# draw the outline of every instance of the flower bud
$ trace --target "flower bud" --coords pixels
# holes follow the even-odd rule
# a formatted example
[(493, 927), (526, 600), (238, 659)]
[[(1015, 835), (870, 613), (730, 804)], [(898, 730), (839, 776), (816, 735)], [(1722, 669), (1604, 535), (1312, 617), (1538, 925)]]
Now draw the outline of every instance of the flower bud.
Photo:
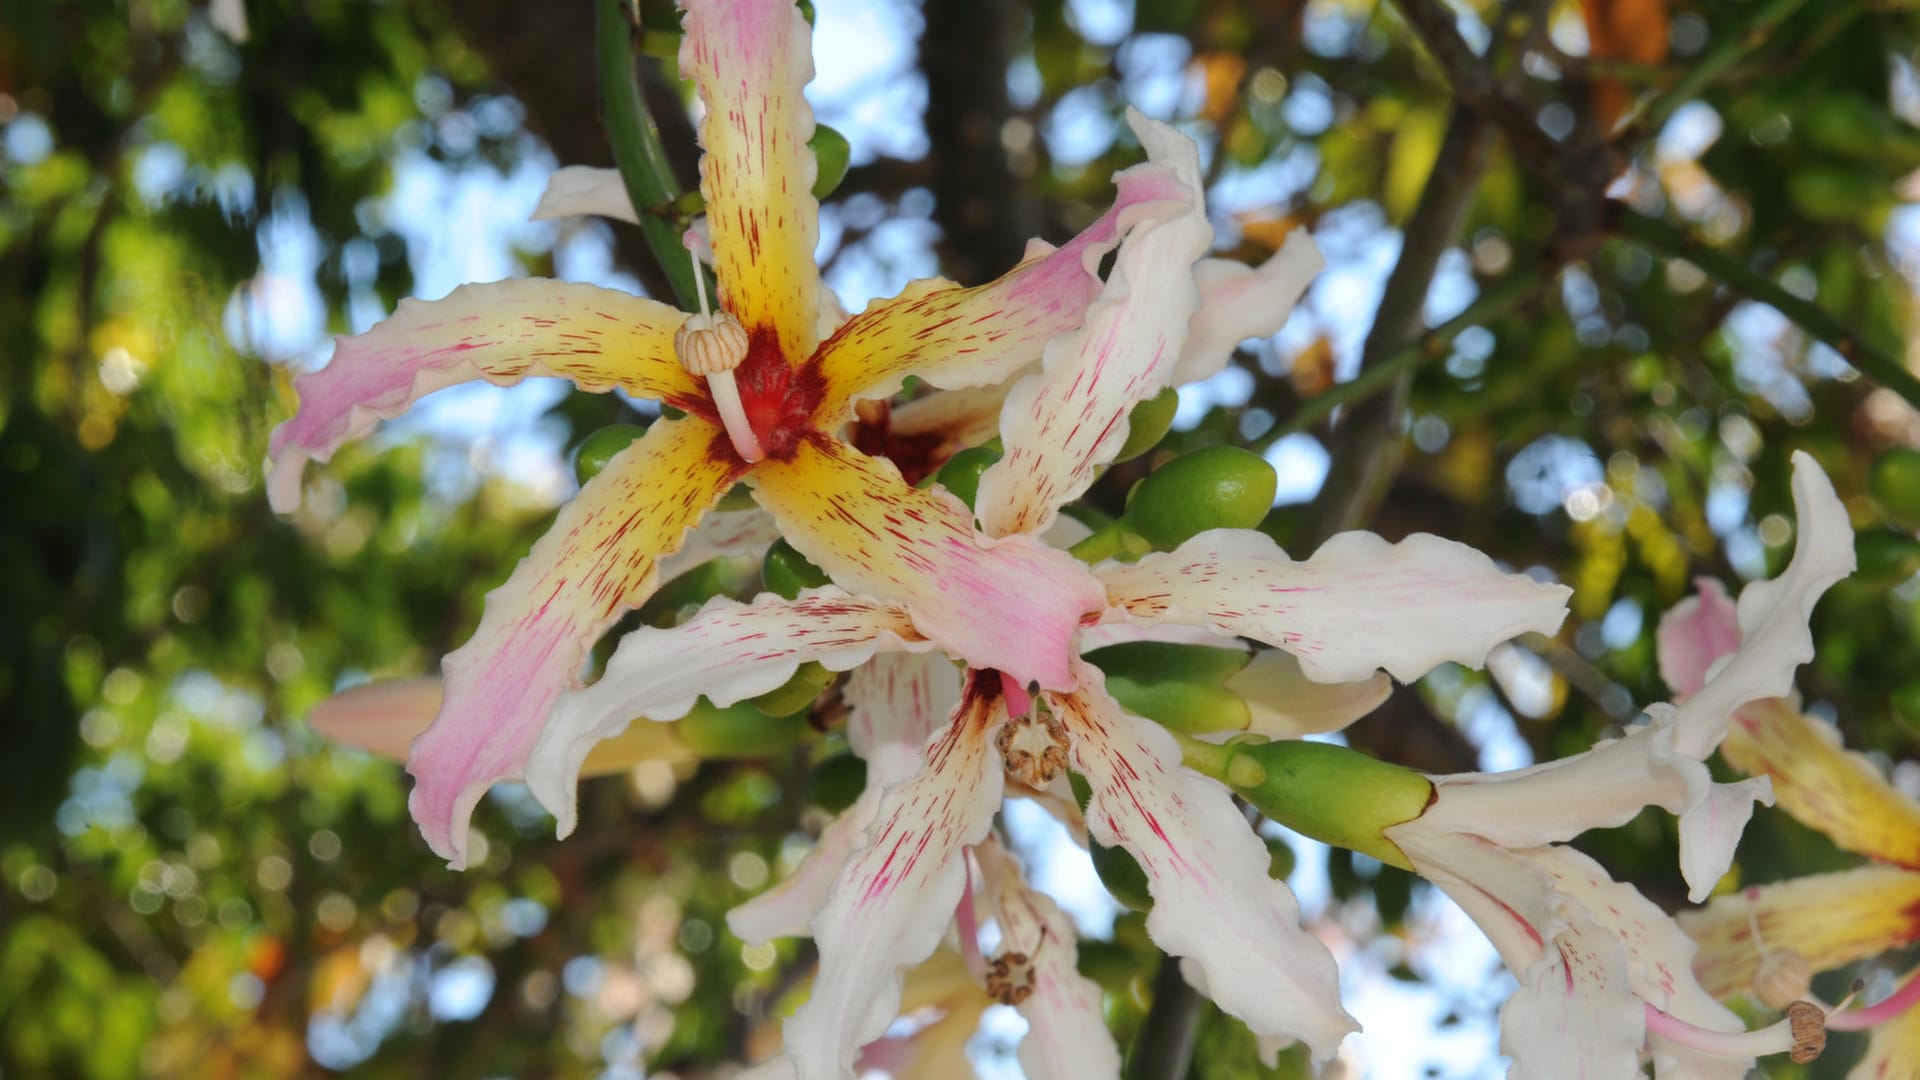
[(1113, 461), (1117, 463), (1128, 461), (1145, 453), (1157, 445), (1169, 430), (1179, 404), (1178, 392), (1173, 388), (1167, 387), (1154, 397), (1140, 402), (1133, 407), (1128, 418), (1129, 426), (1127, 439)]
[(1433, 782), (1415, 770), (1384, 762), (1345, 747), (1315, 742), (1284, 740), (1230, 744), (1228, 748), (1260, 765), (1264, 771), (1257, 784), (1233, 783), (1235, 791), (1272, 819), (1307, 836), (1358, 852), (1402, 869), (1412, 869), (1403, 852), (1384, 835), (1386, 829), (1420, 818), (1433, 799)]
[(764, 588), (792, 601), (803, 589), (821, 587), (829, 582), (827, 575), (784, 540), (778, 540), (771, 545), (763, 558), (761, 570)]
[(616, 424), (596, 430), (587, 436), (576, 451), (574, 467), (579, 482), (583, 486), (602, 471), (612, 458), (645, 433), (646, 427), (630, 424)]
[(1086, 659), (1107, 672), (1106, 689), (1125, 710), (1181, 733), (1191, 735), (1223, 731), (1243, 731), (1251, 724), (1252, 714), (1243, 697), (1224, 686), (1225, 681), (1245, 668), (1252, 655), (1244, 650), (1155, 642), (1133, 642), (1087, 652)]
[(798, 743), (809, 731), (805, 719), (797, 714), (785, 717), (771, 717), (745, 701), (725, 708), (716, 707), (702, 697), (675, 726), (676, 734), (689, 749), (702, 758), (719, 759), (768, 756), (787, 750)]
[(824, 199), (836, 189), (847, 174), (850, 160), (850, 145), (845, 136), (833, 128), (822, 124), (817, 124), (809, 145), (815, 156), (818, 171), (811, 192), (816, 199)]
[(937, 472), (935, 480), (972, 509), (976, 501), (981, 475), (1004, 455), (998, 447), (984, 445), (969, 448), (954, 454)]
[(1193, 451), (1169, 462), (1135, 486), (1124, 517), (1128, 527), (1162, 551), (1170, 551), (1198, 533), (1217, 528), (1250, 528), (1259, 525), (1271, 508), (1278, 481), (1272, 466), (1258, 455), (1238, 447), (1221, 445)]
[(751, 699), (753, 706), (770, 716), (785, 717), (800, 713), (812, 703), (834, 678), (834, 674), (816, 661), (806, 661), (799, 665), (792, 677), (780, 687)]

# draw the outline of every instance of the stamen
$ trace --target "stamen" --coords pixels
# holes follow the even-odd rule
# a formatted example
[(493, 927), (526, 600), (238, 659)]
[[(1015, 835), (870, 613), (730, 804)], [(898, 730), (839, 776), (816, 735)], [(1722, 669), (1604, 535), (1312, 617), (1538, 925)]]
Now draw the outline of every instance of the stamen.
[(1810, 1002), (1797, 1002), (1789, 1007), (1787, 1018), (1768, 1026), (1750, 1031), (1726, 1032), (1703, 1028), (1669, 1014), (1650, 1004), (1644, 1004), (1647, 1031), (1683, 1046), (1717, 1056), (1732, 1058), (1759, 1057), (1788, 1052), (1796, 1062), (1811, 1061), (1825, 1046), (1825, 1012)]
[(1748, 889), (1748, 916), (1751, 938), (1762, 956), (1754, 978), (1754, 997), (1770, 1009), (1786, 1009), (1791, 1003), (1809, 997), (1812, 972), (1804, 956), (1792, 949), (1769, 949), (1765, 946), (1757, 918), (1758, 889)]
[(1001, 1004), (1017, 1006), (1029, 998), (1033, 991), (1033, 968), (1031, 959), (1026, 953), (1008, 950), (993, 958), (990, 962), (985, 982), (988, 994)]
[(1858, 992), (1862, 984), (1855, 982), (1855, 993), (1836, 1007), (1826, 1026), (1834, 1030), (1853, 1031), (1871, 1028), (1900, 1016), (1920, 1001), (1920, 971), (1910, 975), (1904, 984), (1886, 998), (1875, 1004), (1848, 1011), (1846, 1006)]
[(675, 335), (675, 351), (683, 367), (691, 374), (705, 378), (717, 413), (738, 455), (749, 464), (761, 460), (766, 455), (745, 413), (733, 371), (746, 357), (750, 340), (738, 319), (722, 309), (716, 316), (710, 309), (705, 283), (705, 274), (697, 254), (698, 237), (690, 231), (682, 239), (693, 258), (700, 313), (688, 316)]
[(1004, 724), (996, 736), (996, 748), (1002, 756), (1008, 776), (1018, 782), (1037, 789), (1044, 788), (1068, 769), (1068, 743), (1064, 726), (1054, 715), (1029, 712)]

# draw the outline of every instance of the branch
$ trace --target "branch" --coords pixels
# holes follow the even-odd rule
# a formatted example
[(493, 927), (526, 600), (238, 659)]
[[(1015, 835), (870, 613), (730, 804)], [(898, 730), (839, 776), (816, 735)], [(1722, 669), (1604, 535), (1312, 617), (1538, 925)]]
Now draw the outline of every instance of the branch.
[(1817, 340), (1829, 346), (1861, 372), (1920, 408), (1920, 379), (1907, 369), (1898, 357), (1868, 341), (1826, 309), (1795, 296), (1771, 278), (1737, 258), (1708, 245), (1664, 221), (1628, 211), (1619, 215), (1619, 231), (1669, 259), (1685, 259), (1697, 266), (1710, 277), (1750, 299), (1771, 306)]
[(1163, 955), (1154, 980), (1152, 1002), (1127, 1064), (1126, 1080), (1184, 1080), (1189, 1074), (1191, 1060), (1206, 1000), (1187, 983), (1181, 973), (1178, 957)]

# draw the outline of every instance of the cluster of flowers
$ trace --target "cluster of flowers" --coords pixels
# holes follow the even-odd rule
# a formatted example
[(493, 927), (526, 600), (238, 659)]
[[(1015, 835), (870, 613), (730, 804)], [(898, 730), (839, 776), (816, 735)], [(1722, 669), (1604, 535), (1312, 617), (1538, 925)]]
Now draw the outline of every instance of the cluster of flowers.
[[(570, 832), (576, 785), (594, 747), (629, 730), (776, 691), (808, 664), (844, 676), (848, 742), (868, 762), (867, 787), (790, 877), (730, 916), (744, 941), (811, 933), (820, 967), (769, 1074), (836, 1080), (863, 1062), (900, 1068), (913, 1048), (882, 1037), (902, 1007), (902, 974), (923, 964), (1025, 1014), (1021, 1062), (1033, 1077), (1114, 1077), (1121, 1064), (1094, 985), (1077, 972), (1074, 926), (996, 841), (993, 818), (1009, 791), (1052, 801), (1098, 844), (1125, 849), (1143, 870), (1153, 904), (1147, 930), (1204, 991), (1273, 1047), (1296, 1039), (1325, 1061), (1357, 1025), (1341, 1006), (1334, 958), (1310, 933), (1234, 796), (1421, 873), (1478, 920), (1520, 982), (1502, 1017), (1515, 1077), (1637, 1076), (1649, 1056), (1661, 1076), (1742, 1076), (1756, 1054), (1809, 1050), (1828, 1016), (1800, 987), (1787, 1021), (1753, 1032), (1713, 997), (1751, 985), (1751, 931), (1830, 967), (1864, 953), (1795, 936), (1800, 885), (1703, 910), (1704, 988), (1690, 941), (1667, 915), (1565, 842), (1656, 805), (1680, 816), (1683, 871), (1699, 901), (1724, 874), (1754, 801), (1772, 798), (1768, 778), (1715, 784), (1703, 761), (1811, 656), (1808, 611), (1853, 562), (1846, 513), (1810, 458), (1796, 459), (1797, 549), (1785, 574), (1745, 591), (1736, 610), (1714, 591), (1672, 623), (1673, 681), (1689, 696), (1587, 754), (1517, 772), (1433, 777), (1350, 762), (1298, 735), (1338, 729), (1379, 703), (1388, 688), (1449, 661), (1478, 666), (1500, 641), (1559, 629), (1568, 590), (1501, 570), (1477, 550), (1436, 538), (1342, 534), (1299, 562), (1254, 529), (1209, 529), (1157, 554), (1088, 565), (1060, 548), (1063, 506), (1081, 496), (1127, 440), (1130, 411), (1168, 388), (1219, 371), (1241, 339), (1274, 333), (1320, 263), (1303, 234), (1258, 269), (1213, 257), (1195, 144), (1160, 122), (1129, 116), (1149, 161), (1117, 174), (1113, 208), (1058, 249), (1037, 241), (1006, 275), (974, 289), (927, 279), (848, 318), (821, 285), (817, 267), (808, 26), (790, 0), (699, 0), (688, 5), (681, 65), (704, 101), (702, 179), (718, 307), (700, 314), (590, 286), (535, 280), (468, 286), (341, 342), (330, 366), (299, 379), (300, 411), (274, 434), (269, 489), (278, 510), (298, 507), (303, 469), (432, 390), (464, 381), (559, 375), (588, 390), (618, 389), (674, 407), (591, 479), (488, 602), (474, 637), (445, 659), (438, 714), (410, 748), (411, 810), (433, 850), (463, 866), (471, 811), (490, 784), (519, 778)], [(1123, 641), (1240, 641), (1268, 645), (1254, 741), (1181, 737), (1120, 707), (1083, 651)], [(592, 685), (579, 685), (594, 641), (667, 578), (716, 556), (761, 550), (787, 542), (832, 580), (794, 595), (714, 600), (680, 625), (628, 633)], [(1004, 448), (967, 501), (902, 476), (997, 432)], [(363, 690), (315, 718), (326, 731), (391, 748), (404, 734)], [(616, 180), (568, 169), (550, 211), (599, 206), (630, 217)], [(1288, 756), (1305, 746), (1340, 785), (1288, 783)], [(887, 407), (909, 375), (935, 392)], [(758, 508), (713, 509), (740, 482)], [(978, 947), (983, 915), (999, 925), (994, 956)], [(1899, 869), (1885, 889), (1915, 891), (1913, 872)], [(1912, 836), (1893, 862), (1915, 866)]]

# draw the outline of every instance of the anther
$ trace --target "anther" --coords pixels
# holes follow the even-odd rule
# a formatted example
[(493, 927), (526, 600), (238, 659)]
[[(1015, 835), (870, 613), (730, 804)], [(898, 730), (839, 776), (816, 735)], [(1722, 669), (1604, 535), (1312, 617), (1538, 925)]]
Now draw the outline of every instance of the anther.
[(1812, 974), (1806, 958), (1793, 949), (1768, 949), (1764, 942), (1757, 919), (1757, 890), (1750, 890), (1748, 916), (1751, 938), (1761, 957), (1754, 979), (1754, 996), (1770, 1009), (1789, 1009), (1792, 1004), (1808, 997)]
[(1790, 1003), (1786, 1010), (1793, 1042), (1788, 1055), (1793, 1062), (1803, 1064), (1813, 1061), (1824, 1051), (1827, 1042), (1826, 1015), (1824, 1010), (1811, 1002), (1802, 1000)]
[(750, 464), (763, 459), (765, 453), (745, 413), (733, 372), (746, 358), (749, 347), (748, 333), (737, 318), (722, 309), (716, 316), (710, 308), (705, 285), (705, 274), (697, 254), (698, 237), (690, 231), (682, 239), (694, 259), (694, 273), (700, 313), (688, 316), (676, 332), (674, 342), (676, 354), (685, 371), (706, 379), (716, 412), (739, 457)]
[(990, 959), (986, 979), (986, 992), (1000, 1004), (1017, 1006), (1029, 998), (1033, 991), (1033, 969), (1031, 959), (1026, 953), (1010, 950)]
[(1060, 721), (1050, 714), (1029, 713), (1002, 726), (996, 737), (996, 748), (1002, 756), (1008, 776), (1020, 783), (1042, 789), (1067, 770), (1069, 764), (1066, 732)]

